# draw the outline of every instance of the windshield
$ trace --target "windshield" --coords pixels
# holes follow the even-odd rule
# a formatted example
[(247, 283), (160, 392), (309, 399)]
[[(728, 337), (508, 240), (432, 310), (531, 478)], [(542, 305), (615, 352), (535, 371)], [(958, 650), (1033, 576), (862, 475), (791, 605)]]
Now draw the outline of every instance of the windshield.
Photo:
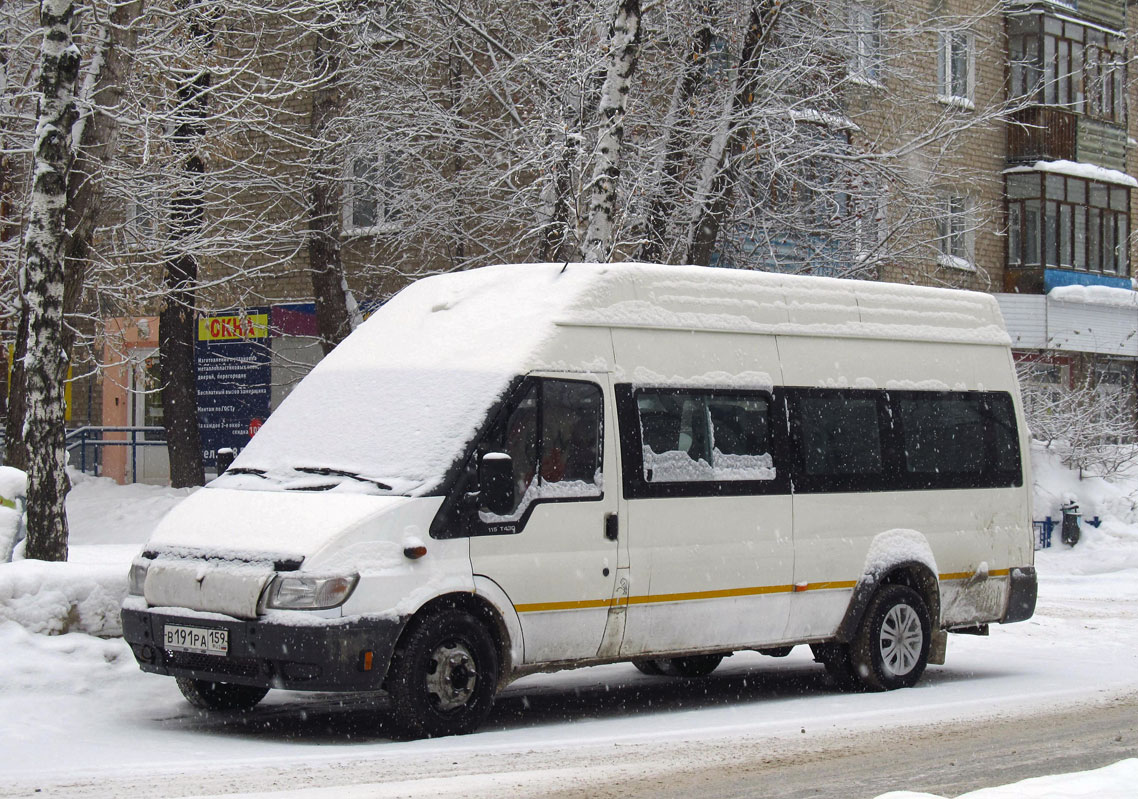
[(596, 277), (593, 271), (554, 265), (492, 267), (421, 279), (400, 292), (326, 356), (273, 413), (234, 462), (231, 472), (214, 482), (221, 487), (278, 490), (328, 490), (420, 496), (436, 491), (514, 377), (536, 369), (543, 345), (556, 339), (556, 321)]
[(315, 372), (301, 383), (252, 439), (227, 472), (212, 483), (217, 487), (262, 490), (316, 491), (329, 490), (419, 496), (437, 488), (456, 459), (462, 455), (496, 399), (507, 389), (510, 378), (492, 374), (435, 370), (385, 369), (333, 369)]

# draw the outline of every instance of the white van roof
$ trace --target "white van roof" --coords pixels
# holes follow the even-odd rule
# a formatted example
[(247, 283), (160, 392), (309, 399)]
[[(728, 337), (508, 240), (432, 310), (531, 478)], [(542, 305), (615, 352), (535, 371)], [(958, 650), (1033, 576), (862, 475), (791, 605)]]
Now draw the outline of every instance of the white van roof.
[[(295, 479), (297, 467), (351, 471), (387, 485), (396, 493), (420, 494), (434, 489), (515, 377), (537, 369), (604, 369), (604, 353), (572, 352), (572, 362), (563, 361), (565, 349), (556, 345), (560, 328), (610, 326), (964, 342), (1009, 346), (995, 299), (977, 293), (867, 282), (695, 267), (622, 263), (614, 264), (551, 264), (496, 266), (425, 278), (408, 286), (327, 356), (275, 411), (233, 466)], [(272, 481), (249, 477), (247, 487), (269, 487)]]
[(587, 272), (593, 285), (582, 303), (566, 309), (559, 323), (620, 327), (659, 328), (902, 340), (930, 340), (1010, 346), (996, 299), (984, 293), (858, 280), (829, 278), (718, 268), (622, 263), (618, 264), (572, 264), (562, 269)]

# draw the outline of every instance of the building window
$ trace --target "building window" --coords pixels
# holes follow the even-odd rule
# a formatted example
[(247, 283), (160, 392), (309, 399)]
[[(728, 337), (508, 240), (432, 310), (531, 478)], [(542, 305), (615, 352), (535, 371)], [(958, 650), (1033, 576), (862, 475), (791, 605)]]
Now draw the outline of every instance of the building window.
[(402, 174), (395, 156), (385, 153), (378, 158), (368, 157), (352, 158), (349, 179), (346, 186), (344, 207), (345, 227), (351, 233), (375, 233), (388, 229), (400, 218), (397, 203), (402, 184)]
[(1124, 39), (1121, 35), (1074, 21), (1034, 14), (1008, 17), (1008, 37), (1011, 91), (1013, 97), (1041, 104), (1056, 106), (1115, 124), (1125, 124), (1124, 88), (1127, 75)]
[(937, 246), (941, 265), (970, 270), (974, 269), (972, 250), (973, 229), (970, 198), (960, 196), (946, 196), (939, 201), (937, 224)]
[(882, 26), (881, 11), (871, 6), (854, 2), (850, 7), (849, 16), (851, 35), (851, 49), (849, 67), (850, 77), (858, 81), (878, 85), (881, 79), (882, 65)]
[(1006, 175), (1008, 237), (1008, 266), (1029, 267), (1039, 266), (1086, 271), (1124, 277), (1130, 275), (1128, 240), (1129, 235), (1130, 191), (1128, 187), (1092, 181), (1086, 178), (1041, 172), (1025, 172)]
[(967, 31), (944, 31), (939, 34), (938, 59), (938, 96), (941, 101), (972, 108), (973, 68), (973, 35)]

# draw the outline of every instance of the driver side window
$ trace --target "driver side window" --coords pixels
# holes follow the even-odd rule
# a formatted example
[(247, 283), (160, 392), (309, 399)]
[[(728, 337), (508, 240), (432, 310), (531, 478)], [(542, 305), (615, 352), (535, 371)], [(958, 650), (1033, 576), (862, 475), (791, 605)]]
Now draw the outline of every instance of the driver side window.
[(511, 457), (515, 492), (515, 506), (509, 513), (499, 516), (483, 512), (479, 514), (483, 522), (520, 519), (535, 501), (561, 501), (600, 498), (603, 493), (602, 467), (603, 457), (603, 395), (599, 386), (591, 382), (547, 379), (528, 380), (498, 426), (485, 438), (479, 453), (501, 451)]

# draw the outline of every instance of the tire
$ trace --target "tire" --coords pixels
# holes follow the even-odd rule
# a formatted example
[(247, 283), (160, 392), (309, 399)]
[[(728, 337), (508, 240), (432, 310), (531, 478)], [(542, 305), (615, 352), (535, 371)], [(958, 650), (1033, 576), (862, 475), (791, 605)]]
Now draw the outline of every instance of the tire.
[(811, 648), (815, 661), (823, 665), (832, 682), (841, 690), (850, 690), (859, 687), (860, 683), (856, 676), (851, 662), (849, 646), (841, 643), (834, 642), (821, 644), (812, 644)]
[(903, 585), (886, 585), (879, 590), (871, 600), (849, 651), (854, 674), (867, 689), (879, 691), (910, 687), (919, 680), (927, 665), (932, 635), (930, 617), (925, 602), (915, 590)]
[(251, 709), (259, 703), (268, 692), (268, 688), (210, 681), (183, 677), (177, 677), (176, 681), (179, 689), (190, 704), (200, 709), (217, 711), (238, 710), (243, 711)]
[(468, 612), (458, 609), (446, 609), (415, 619), (410, 624), (394, 653), (388, 675), (387, 686), (391, 697), (394, 722), (399, 731), (411, 738), (430, 738), (471, 733), (479, 727), (491, 710), (499, 675), (499, 660), (496, 646), (482, 623)]
[(647, 659), (638, 659), (631, 662), (642, 674), (653, 676), (662, 676), (664, 673), (660, 665), (662, 661)]
[(698, 678), (710, 675), (719, 665), (723, 659), (723, 655), (699, 655), (666, 659), (654, 661), (663, 675), (672, 677), (691, 678)]

